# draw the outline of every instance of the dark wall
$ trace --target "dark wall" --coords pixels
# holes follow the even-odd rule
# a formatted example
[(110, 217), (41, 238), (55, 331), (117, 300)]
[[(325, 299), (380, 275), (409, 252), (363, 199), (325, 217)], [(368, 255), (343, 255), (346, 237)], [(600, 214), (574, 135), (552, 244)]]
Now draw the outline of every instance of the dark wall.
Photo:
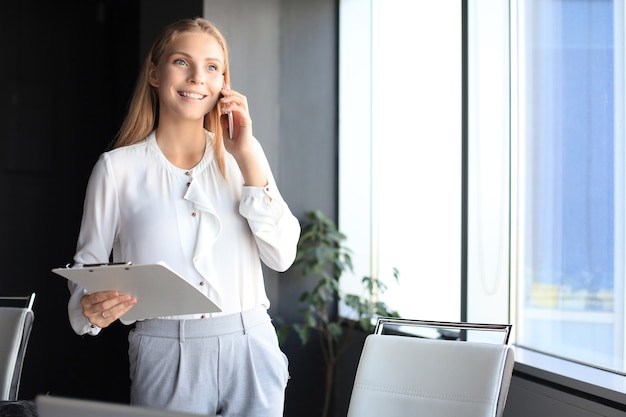
[(195, 0), (150, 3), (157, 6), (145, 9), (139, 0), (80, 0), (57, 2), (36, 0), (25, 2), (4, 2), (0, 16), (0, 45), (4, 57), (0, 66), (0, 240), (0, 261), (4, 266), (0, 274), (0, 296), (20, 296), (36, 292), (35, 319), (23, 372), (20, 399), (31, 399), (40, 393), (121, 401), (126, 401), (128, 392), (126, 327), (118, 324), (96, 337), (79, 337), (70, 329), (66, 309), (69, 294), (65, 280), (51, 273), (50, 269), (71, 262), (76, 243), (86, 182), (97, 156), (108, 147), (121, 123), (139, 67), (142, 30), (155, 32), (176, 17), (202, 15), (202, 1)]

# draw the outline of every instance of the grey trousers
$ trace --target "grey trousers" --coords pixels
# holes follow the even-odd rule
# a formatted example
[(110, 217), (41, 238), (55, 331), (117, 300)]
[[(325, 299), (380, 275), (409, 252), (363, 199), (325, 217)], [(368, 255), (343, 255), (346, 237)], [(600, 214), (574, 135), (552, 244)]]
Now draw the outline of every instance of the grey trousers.
[(284, 393), (289, 376), (287, 358), (280, 349), (271, 319), (263, 306), (242, 313), (195, 320), (171, 320), (155, 319), (138, 322), (129, 335), (129, 350), (131, 389), (131, 404), (141, 406), (209, 415), (219, 414), (224, 417), (283, 417)]

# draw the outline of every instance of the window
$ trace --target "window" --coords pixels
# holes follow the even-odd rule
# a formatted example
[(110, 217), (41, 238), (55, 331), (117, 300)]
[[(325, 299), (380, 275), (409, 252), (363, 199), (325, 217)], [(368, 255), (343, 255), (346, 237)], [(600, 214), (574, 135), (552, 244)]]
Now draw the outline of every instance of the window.
[(607, 0), (535, 0), (518, 3), (516, 13), (518, 20), (516, 35), (518, 67), (517, 94), (513, 96), (517, 106), (518, 128), (514, 133), (516, 167), (513, 176), (517, 215), (513, 277), (517, 282), (517, 343), (546, 353), (604, 368), (625, 372), (624, 299), (624, 217), (624, 90), (624, 18), (622, 2)]
[[(387, 280), (388, 291), (380, 297), (405, 316), (424, 319), (481, 321), (514, 323), (514, 343), (537, 351), (620, 373), (626, 372), (625, 275), (625, 135), (624, 0), (476, 0), (439, 2), (407, 0), (340, 1), (340, 195), (339, 225), (354, 252), (355, 276), (342, 278), (342, 291), (357, 293), (361, 276), (371, 275), (386, 280), (394, 266), (400, 270), (400, 284)], [(462, 4), (467, 4), (467, 115), (462, 112)], [(463, 156), (468, 168), (467, 202), (461, 201)], [(461, 288), (462, 250), (467, 250), (466, 289)], [(462, 128), (467, 129), (467, 155), (462, 155)], [(462, 215), (467, 215), (467, 239), (462, 242)]]
[[(359, 293), (362, 276), (375, 276), (386, 282), (387, 289), (382, 298), (405, 316), (437, 320), (458, 320), (460, 316), (460, 283), (458, 279), (461, 253), (461, 135), (461, 3), (456, 1), (436, 2), (416, 2), (412, 0), (345, 0), (341, 2), (340, 69), (340, 204), (339, 227), (348, 237), (347, 244), (354, 252), (355, 276), (341, 280), (346, 292)], [(393, 268), (399, 269), (399, 286), (393, 279)]]

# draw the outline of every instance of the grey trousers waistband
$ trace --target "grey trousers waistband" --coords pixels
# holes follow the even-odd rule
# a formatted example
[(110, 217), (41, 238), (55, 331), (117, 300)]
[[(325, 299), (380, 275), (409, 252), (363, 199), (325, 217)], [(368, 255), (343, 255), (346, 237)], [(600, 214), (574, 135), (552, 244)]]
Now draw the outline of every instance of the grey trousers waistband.
[(246, 333), (247, 330), (260, 324), (271, 321), (266, 309), (262, 305), (252, 309), (237, 313), (200, 319), (180, 320), (158, 319), (152, 319), (136, 322), (134, 332), (138, 334), (169, 338), (179, 338), (182, 340), (189, 338), (212, 337), (235, 333)]

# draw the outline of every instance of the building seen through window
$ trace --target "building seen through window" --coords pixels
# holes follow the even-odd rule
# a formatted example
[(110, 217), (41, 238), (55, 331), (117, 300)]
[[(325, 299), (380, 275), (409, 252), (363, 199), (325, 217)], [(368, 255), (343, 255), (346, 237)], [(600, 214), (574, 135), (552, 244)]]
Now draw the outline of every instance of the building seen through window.
[(518, 97), (521, 123), (518, 160), (519, 224), (518, 269), (514, 277), (519, 281), (519, 320), (518, 343), (545, 352), (597, 366), (624, 371), (624, 129), (623, 13), (615, 2), (608, 0), (572, 0), (519, 2), (521, 59), (520, 82), (523, 93)]

